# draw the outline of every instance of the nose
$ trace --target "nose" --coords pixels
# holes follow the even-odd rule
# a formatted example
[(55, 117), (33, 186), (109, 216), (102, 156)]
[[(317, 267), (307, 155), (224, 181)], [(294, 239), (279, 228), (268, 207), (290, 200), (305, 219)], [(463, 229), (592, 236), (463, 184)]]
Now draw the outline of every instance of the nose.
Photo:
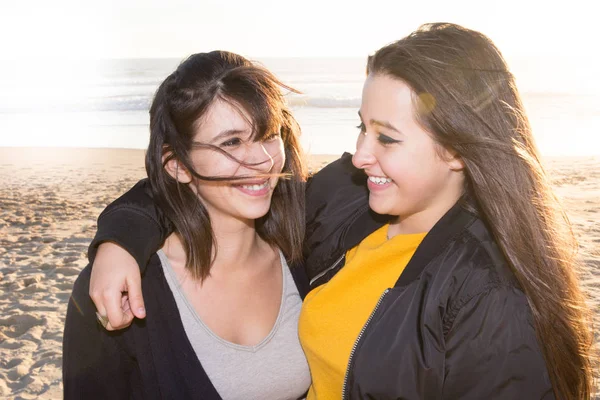
[(247, 167), (264, 173), (270, 173), (274, 166), (274, 161), (273, 156), (269, 153), (265, 147), (264, 143), (257, 141), (248, 144), (248, 148), (249, 147), (246, 159)]
[(360, 134), (357, 140), (356, 151), (352, 159), (353, 165), (357, 168), (361, 169), (365, 169), (371, 166), (376, 162), (376, 158), (374, 154), (374, 135), (369, 135), (365, 132)]

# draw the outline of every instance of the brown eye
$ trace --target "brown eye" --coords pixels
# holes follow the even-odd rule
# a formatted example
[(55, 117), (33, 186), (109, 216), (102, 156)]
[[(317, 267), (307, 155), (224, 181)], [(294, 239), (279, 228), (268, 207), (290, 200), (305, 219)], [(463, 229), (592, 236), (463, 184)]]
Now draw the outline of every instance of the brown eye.
[(239, 138), (235, 137), (234, 137), (222, 143), (221, 144), (222, 147), (232, 147), (237, 146), (241, 144), (241, 140)]
[(278, 139), (280, 137), (280, 133), (279, 132), (275, 132), (275, 133), (268, 135), (264, 137), (263, 137), (262, 141), (264, 142), (271, 141)]

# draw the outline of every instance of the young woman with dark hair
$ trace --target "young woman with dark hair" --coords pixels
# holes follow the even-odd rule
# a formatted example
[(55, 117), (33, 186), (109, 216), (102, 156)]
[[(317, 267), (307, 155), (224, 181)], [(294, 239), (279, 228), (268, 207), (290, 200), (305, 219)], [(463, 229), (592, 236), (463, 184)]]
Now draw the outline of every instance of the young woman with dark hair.
[[(306, 230), (303, 262), (312, 289), (305, 299), (299, 322), (299, 336), (311, 369), (312, 382), (308, 399), (352, 398), (455, 399), (590, 399), (593, 388), (591, 319), (577, 279), (576, 247), (568, 222), (550, 188), (515, 81), (498, 49), (485, 35), (453, 24), (427, 24), (403, 39), (383, 47), (370, 58), (359, 113), (360, 120), (356, 154), (346, 154), (309, 179), (306, 189)], [(122, 284), (138, 275), (137, 267), (120, 252), (99, 262), (99, 288), (108, 295), (95, 297), (100, 308), (109, 300), (117, 304)], [(130, 246), (131, 239), (120, 238), (118, 226), (100, 218), (99, 229), (101, 240), (114, 239), (134, 253), (142, 266), (147, 258), (143, 248)], [(153, 216), (162, 214), (147, 197), (136, 202), (136, 209)], [(159, 229), (170, 230), (165, 224), (152, 224), (154, 247), (163, 239)], [(122, 274), (111, 278), (107, 271)], [(126, 196), (133, 199), (136, 189)], [(106, 243), (106, 249), (119, 247)]]
[[(101, 328), (96, 318), (106, 327), (108, 321), (102, 311), (97, 314), (89, 296), (91, 265), (85, 268), (75, 283), (67, 314), (64, 336), (63, 372), (65, 398), (191, 398), (214, 399), (235, 397), (297, 399), (304, 395), (310, 383), (309, 369), (298, 339), (297, 325), (306, 279), (301, 268), (292, 273), (287, 263), (300, 259), (304, 226), (304, 205), (303, 188), (305, 172), (298, 141), (299, 130), (284, 101), (282, 89), (287, 89), (268, 71), (233, 53), (217, 51), (191, 55), (159, 86), (150, 110), (150, 141), (146, 157), (147, 180), (137, 185), (140, 191), (150, 194), (173, 229), (145, 266), (142, 288), (153, 296), (146, 301), (148, 316), (121, 332), (112, 333)], [(128, 221), (117, 210), (113, 214), (122, 229), (127, 229)], [(136, 245), (146, 246), (143, 232), (137, 232)]]

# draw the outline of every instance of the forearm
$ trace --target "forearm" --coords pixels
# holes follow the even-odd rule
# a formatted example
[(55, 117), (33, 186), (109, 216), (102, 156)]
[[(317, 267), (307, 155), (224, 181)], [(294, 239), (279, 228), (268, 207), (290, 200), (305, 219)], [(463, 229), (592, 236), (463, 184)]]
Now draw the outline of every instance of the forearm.
[(151, 255), (158, 250), (172, 229), (171, 226), (153, 200), (148, 181), (146, 179), (139, 182), (131, 189), (108, 206), (101, 214), (98, 219), (98, 230), (88, 250), (88, 259), (93, 263), (99, 245), (104, 242), (113, 242), (122, 247), (134, 257), (143, 271)]

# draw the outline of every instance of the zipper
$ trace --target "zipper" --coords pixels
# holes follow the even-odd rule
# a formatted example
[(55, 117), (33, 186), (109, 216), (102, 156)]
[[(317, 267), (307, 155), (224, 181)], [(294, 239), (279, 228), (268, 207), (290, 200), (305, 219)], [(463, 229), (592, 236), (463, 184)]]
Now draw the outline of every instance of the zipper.
[(359, 343), (368, 326), (381, 304), (384, 298), (390, 290), (389, 288), (383, 292), (378, 301), (376, 305), (362, 329), (357, 338), (355, 342), (351, 351), (346, 372), (344, 379), (342, 394), (342, 400), (347, 400), (347, 386), (349, 377), (351, 372), (351, 368), (354, 355), (357, 349)]
[(345, 256), (345, 253), (343, 253), (333, 264), (333, 265), (328, 268), (324, 271), (320, 273), (316, 276), (309, 282), (309, 286), (312, 286), (312, 284), (323, 276), (328, 272), (335, 268), (341, 261)]

